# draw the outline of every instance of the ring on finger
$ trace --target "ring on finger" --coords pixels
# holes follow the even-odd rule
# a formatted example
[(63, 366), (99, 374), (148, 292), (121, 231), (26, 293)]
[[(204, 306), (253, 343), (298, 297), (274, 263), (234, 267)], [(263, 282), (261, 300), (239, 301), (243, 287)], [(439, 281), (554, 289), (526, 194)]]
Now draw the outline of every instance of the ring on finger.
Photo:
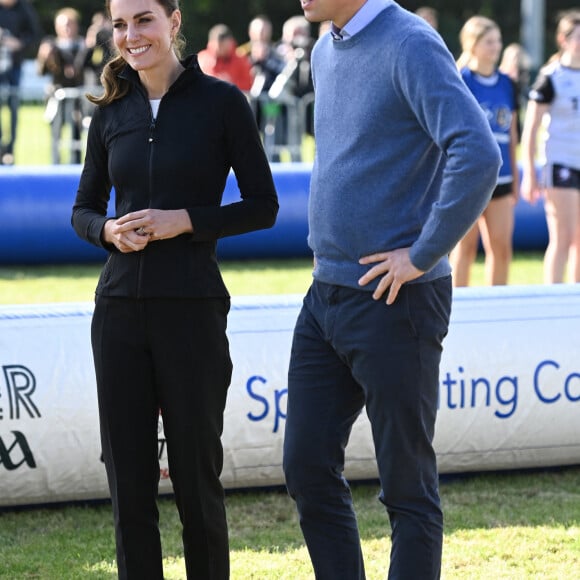
[(147, 235), (144, 229), (144, 227), (138, 227), (140, 228), (136, 229), (136, 233), (141, 236), (143, 236)]

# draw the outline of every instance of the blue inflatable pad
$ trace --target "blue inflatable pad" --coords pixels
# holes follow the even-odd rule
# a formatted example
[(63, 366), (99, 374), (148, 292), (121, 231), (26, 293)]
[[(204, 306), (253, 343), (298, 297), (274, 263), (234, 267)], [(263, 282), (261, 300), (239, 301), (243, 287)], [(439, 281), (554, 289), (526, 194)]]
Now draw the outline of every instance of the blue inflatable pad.
[[(0, 264), (82, 263), (103, 261), (106, 254), (104, 250), (91, 246), (77, 237), (70, 224), (71, 210), (75, 197), (81, 170), (79, 165), (66, 166), (18, 167), (0, 167)], [(292, 163), (282, 164), (274, 163), (272, 170), (279, 197), (280, 209), (277, 222), (274, 228), (219, 240), (218, 251), (220, 259), (245, 259), (307, 257), (311, 255), (307, 242), (307, 209), (311, 164)], [(521, 200), (517, 205), (514, 238), (514, 248), (522, 250), (544, 250), (548, 237), (542, 203), (532, 206)], [(228, 178), (223, 200), (224, 204), (240, 200), (235, 178), (232, 173)], [(110, 213), (114, 209), (111, 202)]]

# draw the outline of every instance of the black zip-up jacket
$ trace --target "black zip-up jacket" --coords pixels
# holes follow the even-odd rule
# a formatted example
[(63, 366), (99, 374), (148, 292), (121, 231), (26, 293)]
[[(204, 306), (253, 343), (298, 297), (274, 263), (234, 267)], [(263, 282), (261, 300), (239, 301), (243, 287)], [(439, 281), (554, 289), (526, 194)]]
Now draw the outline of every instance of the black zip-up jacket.
[[(233, 85), (203, 74), (194, 55), (183, 62), (186, 68), (162, 99), (154, 121), (148, 97), (135, 71), (128, 67), (120, 74), (132, 83), (130, 92), (124, 97), (96, 110), (89, 129), (86, 158), (72, 214), (72, 225), (80, 237), (97, 246), (106, 247), (110, 254), (101, 274), (96, 292), (101, 295), (140, 298), (163, 297), (227, 297), (228, 293), (219, 271), (216, 255), (217, 238), (273, 227), (278, 209), (277, 195), (253, 113), (243, 93)], [(101, 240), (112, 186), (115, 192), (115, 216), (120, 217), (130, 212), (147, 208), (166, 209), (187, 209), (195, 233), (151, 242), (141, 252), (123, 253)], [(222, 196), (230, 169), (234, 171), (241, 197), (239, 202), (221, 206)]]

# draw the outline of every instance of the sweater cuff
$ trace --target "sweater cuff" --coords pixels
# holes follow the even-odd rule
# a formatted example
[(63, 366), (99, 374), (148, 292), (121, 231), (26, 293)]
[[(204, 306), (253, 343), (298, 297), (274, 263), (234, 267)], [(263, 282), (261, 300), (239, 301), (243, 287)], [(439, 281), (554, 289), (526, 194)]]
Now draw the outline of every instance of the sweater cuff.
[(412, 246), (409, 253), (410, 260), (414, 267), (418, 269), (423, 272), (427, 272), (433, 268), (437, 263), (440, 260), (441, 256), (436, 256), (430, 255), (420, 248), (416, 246)]

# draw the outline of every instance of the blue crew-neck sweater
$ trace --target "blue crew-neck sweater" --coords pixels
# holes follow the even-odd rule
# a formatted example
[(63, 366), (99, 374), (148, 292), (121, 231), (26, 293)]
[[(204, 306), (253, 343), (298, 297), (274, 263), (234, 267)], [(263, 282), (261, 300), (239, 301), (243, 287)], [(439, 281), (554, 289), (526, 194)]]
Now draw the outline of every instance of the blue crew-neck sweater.
[[(439, 35), (421, 19), (392, 3), (361, 31), (346, 40), (336, 41), (327, 33), (317, 42), (312, 55), (312, 67), (315, 90), (315, 126), (316, 152), (311, 179), (309, 206), (309, 244), (315, 256), (314, 279), (331, 284), (359, 288), (358, 279), (370, 268), (357, 263), (362, 256), (409, 246), (412, 264), (426, 273), (414, 282), (428, 281), (451, 273), (447, 255), (486, 207), (496, 182), (501, 161), (497, 145), (481, 108), (460, 77), (452, 57)], [(377, 284), (376, 280), (362, 289), (373, 290)]]

